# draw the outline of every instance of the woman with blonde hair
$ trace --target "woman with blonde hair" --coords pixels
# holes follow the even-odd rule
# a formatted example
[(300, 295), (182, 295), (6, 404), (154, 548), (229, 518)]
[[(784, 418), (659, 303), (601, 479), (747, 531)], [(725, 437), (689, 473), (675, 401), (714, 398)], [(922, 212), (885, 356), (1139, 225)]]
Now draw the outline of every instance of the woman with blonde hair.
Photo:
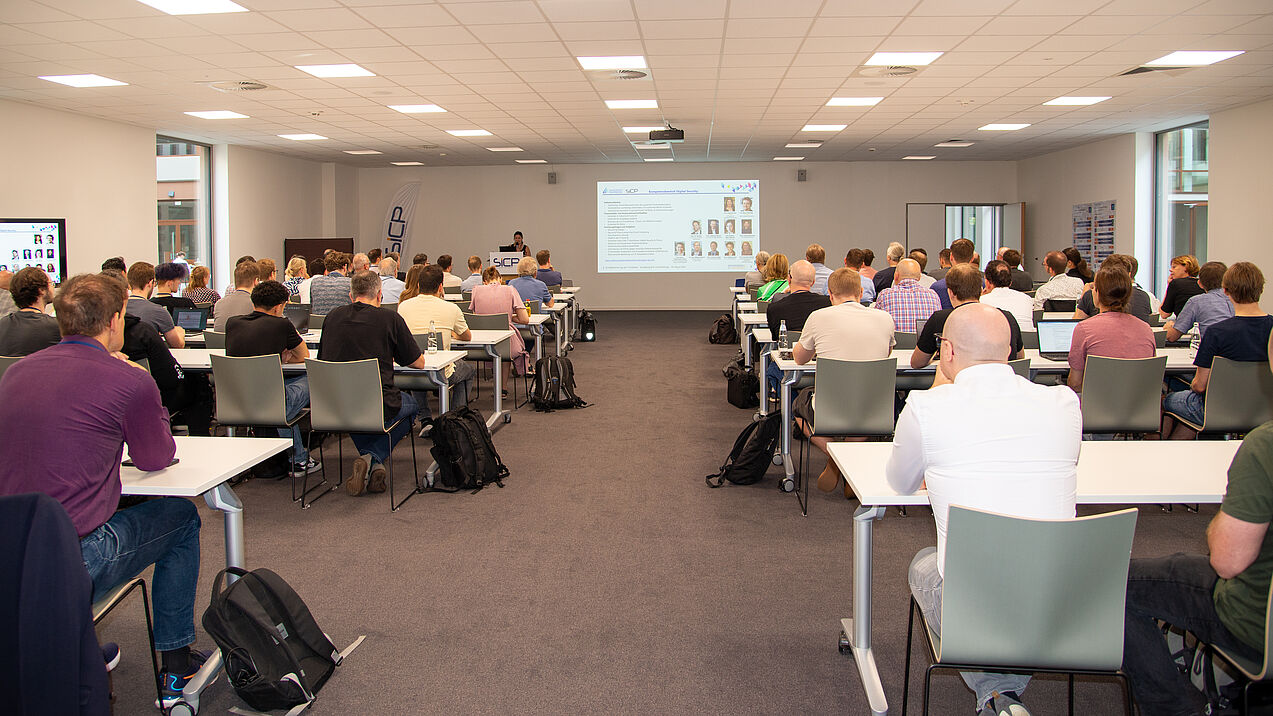
[(1170, 265), (1169, 282), (1162, 301), (1159, 312), (1164, 319), (1174, 314), (1178, 314), (1188, 300), (1193, 296), (1205, 293), (1197, 279), (1201, 268), (1198, 259), (1192, 255), (1180, 255), (1171, 259)]
[(219, 293), (208, 287), (210, 272), (206, 266), (197, 266), (192, 269), (190, 276), (190, 281), (182, 295), (189, 298), (197, 304), (202, 303), (214, 303), (222, 298)]
[(776, 253), (771, 255), (764, 269), (764, 277), (767, 282), (758, 290), (757, 300), (772, 301), (774, 295), (786, 291), (788, 287), (789, 267), (788, 259), (784, 254)]
[(285, 279), (282, 283), (288, 290), (291, 295), (295, 296), (299, 294), (299, 284), (308, 277), (307, 270), (307, 265), (305, 259), (299, 256), (295, 256), (290, 259), (285, 271)]
[(425, 266), (424, 264), (413, 264), (406, 274), (405, 282), (406, 286), (402, 291), (399, 297), (399, 303), (419, 295), (420, 292), (419, 283), (420, 276)]

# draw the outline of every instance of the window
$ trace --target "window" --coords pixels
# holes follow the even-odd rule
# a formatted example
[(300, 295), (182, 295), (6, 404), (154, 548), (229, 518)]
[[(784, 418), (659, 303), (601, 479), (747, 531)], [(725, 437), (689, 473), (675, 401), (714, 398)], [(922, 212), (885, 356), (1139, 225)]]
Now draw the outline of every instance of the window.
[(1160, 296), (1167, 284), (1171, 257), (1182, 255), (1194, 255), (1201, 264), (1207, 261), (1208, 176), (1208, 122), (1196, 124), (1158, 133), (1156, 137), (1155, 188), (1155, 269), (1154, 280), (1156, 291)]
[(158, 263), (174, 261), (181, 253), (190, 265), (209, 265), (211, 256), (210, 245), (210, 147), (188, 141), (159, 136), (156, 143), (156, 156), (158, 216)]
[(1003, 224), (1003, 205), (946, 205), (946, 227), (945, 246), (949, 247), (952, 242), (960, 238), (972, 239), (982, 260), (981, 265), (993, 258), (1002, 242)]

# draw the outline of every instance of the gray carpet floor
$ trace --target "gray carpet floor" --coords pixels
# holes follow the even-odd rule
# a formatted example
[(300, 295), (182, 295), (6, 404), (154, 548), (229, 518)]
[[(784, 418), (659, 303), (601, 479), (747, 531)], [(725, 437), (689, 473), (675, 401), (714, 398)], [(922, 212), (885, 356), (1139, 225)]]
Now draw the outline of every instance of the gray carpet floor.
[[(839, 619), (850, 615), (851, 501), (813, 491), (809, 515), (802, 517), (794, 496), (777, 491), (778, 466), (758, 485), (708, 490), (702, 478), (716, 470), (752, 413), (728, 405), (721, 369), (737, 349), (706, 342), (714, 312), (645, 312), (598, 314), (598, 342), (577, 344), (572, 354), (580, 395), (593, 406), (545, 414), (522, 408), (494, 439), (511, 473), (505, 488), (470, 494), (418, 494), (396, 513), (389, 513), (387, 496), (330, 494), (304, 512), (291, 502), (287, 482), (249, 481), (236, 489), (244, 501), (248, 567), (270, 567), (292, 583), (338, 647), (368, 637), (319, 693), (315, 714), (534, 713), (865, 713), (867, 707), (853, 663), (836, 651)], [(891, 512), (875, 529), (875, 649), (890, 704), (900, 714), (907, 605), (906, 568), (917, 549), (936, 543), (931, 512), (913, 509), (906, 518)], [(142, 714), (154, 709), (139, 601), (124, 606), (98, 629), (102, 640), (120, 642), (125, 659), (114, 675), (118, 714)], [(1200, 514), (1141, 507), (1135, 549), (1137, 557), (1204, 549), (1204, 528), (1216, 509), (1204, 506)], [(196, 623), (207, 605), (212, 579), (224, 562), (221, 516), (201, 505), (203, 562), (196, 606)], [(1121, 690), (1111, 681), (1085, 679), (1077, 684), (1077, 714), (1121, 713)], [(952, 674), (934, 679), (933, 713), (972, 714), (972, 696)], [(1025, 695), (1035, 714), (1065, 714), (1065, 681), (1039, 677)], [(240, 703), (223, 677), (205, 694), (202, 713), (222, 713)], [(400, 466), (410, 467), (409, 442), (395, 452)], [(490, 410), (490, 382), (485, 382), (478, 407)], [(422, 464), (428, 462), (428, 440), (417, 440)], [(330, 467), (337, 465), (332, 442), (325, 456)], [(200, 647), (213, 647), (199, 626)], [(1012, 571), (1012, 565), (986, 565), (986, 569)]]

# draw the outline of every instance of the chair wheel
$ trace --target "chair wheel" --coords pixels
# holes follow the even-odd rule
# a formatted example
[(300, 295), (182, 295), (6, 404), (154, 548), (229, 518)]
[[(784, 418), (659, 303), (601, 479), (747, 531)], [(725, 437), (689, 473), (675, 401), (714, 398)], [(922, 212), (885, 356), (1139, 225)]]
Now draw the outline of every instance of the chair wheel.
[(505, 414), (503, 422), (506, 424), (511, 423), (511, 414)]
[(794, 480), (791, 478), (785, 477), (781, 479), (779, 486), (781, 491), (786, 493), (793, 492), (795, 488)]
[(852, 648), (846, 634), (841, 630), (838, 640), (838, 650), (841, 655), (852, 656)]
[(772, 459), (772, 463), (777, 466), (783, 465), (783, 457), (781, 453), (775, 453)]
[(179, 701), (169, 708), (167, 712), (169, 716), (196, 716), (197, 710), (193, 705), (185, 701)]

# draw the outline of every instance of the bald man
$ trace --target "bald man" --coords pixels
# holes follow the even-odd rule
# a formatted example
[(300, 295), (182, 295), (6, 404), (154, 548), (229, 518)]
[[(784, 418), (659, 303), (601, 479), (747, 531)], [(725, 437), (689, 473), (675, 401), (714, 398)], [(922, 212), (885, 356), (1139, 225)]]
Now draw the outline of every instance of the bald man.
[[(1082, 422), (1078, 398), (1064, 386), (1044, 387), (1017, 376), (1006, 363), (1010, 338), (1009, 324), (999, 309), (976, 302), (951, 313), (941, 338), (939, 370), (946, 382), (926, 391), (912, 391), (900, 415), (886, 472), (889, 484), (901, 494), (912, 494), (925, 483), (937, 530), (937, 545), (920, 550), (909, 567), (909, 581), (913, 595), (933, 630), (939, 634), (948, 512), (950, 504), (1012, 516), (1036, 519), (1071, 519), (1075, 517), (1076, 467), (1080, 449)], [(1030, 678), (1014, 674), (967, 672), (961, 675), (976, 695), (979, 714), (1026, 713), (1019, 701)], [(1011, 578), (1011, 565), (986, 564), (975, 579)]]
[(906, 258), (899, 261), (895, 269), (893, 285), (880, 292), (872, 308), (888, 312), (893, 317), (897, 332), (916, 333), (930, 315), (941, 309), (940, 299), (934, 291), (921, 285), (918, 280), (922, 272), (918, 263), (914, 259)]
[[(816, 268), (809, 260), (799, 260), (789, 267), (789, 285), (787, 294), (776, 294), (784, 297), (771, 303), (767, 310), (768, 327), (774, 340), (778, 340), (780, 326), (784, 320), (788, 331), (802, 331), (809, 315), (815, 311), (832, 305), (831, 299), (812, 290), (816, 280)], [(782, 377), (782, 373), (773, 362), (769, 362), (766, 370), (771, 390), (778, 391)]]

